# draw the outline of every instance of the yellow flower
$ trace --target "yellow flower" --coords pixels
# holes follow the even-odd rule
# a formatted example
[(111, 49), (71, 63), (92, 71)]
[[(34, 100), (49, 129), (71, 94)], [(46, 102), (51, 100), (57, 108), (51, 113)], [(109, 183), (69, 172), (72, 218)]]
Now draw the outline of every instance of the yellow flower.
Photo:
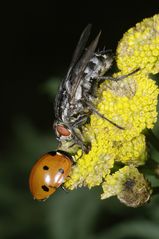
[[(113, 74), (113, 77), (120, 80), (115, 81), (109, 80), (104, 81), (100, 86), (97, 92), (97, 97), (94, 103), (96, 109), (108, 119), (115, 123), (113, 124), (96, 114), (90, 115), (90, 123), (83, 126), (82, 130), (84, 141), (90, 143), (91, 147), (88, 154), (83, 153), (82, 158), (80, 149), (75, 156), (76, 162), (70, 174), (65, 183), (65, 187), (72, 190), (77, 187), (86, 186), (90, 188), (95, 186), (102, 185), (103, 189), (102, 199), (115, 195), (124, 203), (129, 206), (135, 207), (141, 205), (149, 200), (151, 192), (149, 185), (142, 174), (138, 171), (137, 167), (144, 164), (147, 158), (147, 152), (144, 131), (153, 127), (157, 119), (157, 98), (159, 93), (159, 89), (155, 83), (151, 78), (151, 74), (155, 74), (159, 72), (159, 15), (155, 15), (154, 17), (144, 20), (126, 32), (119, 43), (117, 50), (117, 64), (120, 72)], [(117, 165), (129, 165), (123, 167), (117, 171)], [(130, 74), (126, 78), (119, 79), (127, 74)]]
[(127, 141), (137, 136), (146, 128), (152, 128), (157, 119), (157, 113), (156, 108), (157, 102), (157, 98), (159, 91), (157, 86), (154, 81), (140, 71), (136, 72), (138, 73), (133, 74), (127, 78), (123, 80), (116, 82), (112, 82), (105, 81), (100, 87), (97, 98), (96, 107), (100, 113), (118, 125), (124, 128), (124, 130), (119, 129), (110, 123), (106, 120), (101, 118), (97, 115), (93, 114), (91, 117), (91, 127), (96, 131), (107, 130), (107, 136), (110, 140), (121, 141), (125, 140)]
[[(114, 166), (114, 159), (116, 154), (116, 150), (113, 146), (113, 142), (109, 141), (108, 140), (105, 136), (105, 132), (95, 135), (94, 139), (92, 139), (92, 147), (89, 153), (88, 154), (84, 154), (81, 158), (77, 160), (76, 164), (72, 169), (72, 171), (70, 175), (70, 178), (66, 181), (65, 186), (66, 188), (73, 189), (77, 187), (78, 186), (87, 186), (90, 188), (101, 184), (103, 179), (106, 175), (110, 173), (110, 169)], [(81, 154), (81, 150), (79, 150), (77, 157), (78, 159)]]
[(133, 207), (137, 207), (142, 205), (146, 203), (149, 199), (152, 192), (152, 191), (148, 182), (144, 177), (138, 170), (138, 169), (131, 165), (130, 166), (126, 166), (120, 169), (115, 173), (111, 175), (106, 176), (105, 181), (102, 185), (104, 193), (101, 195), (101, 199), (105, 199), (116, 195), (120, 201), (128, 206)]
[(144, 19), (141, 23), (137, 23), (135, 27), (129, 29), (124, 35), (122, 39), (119, 43), (117, 50), (117, 62), (118, 68), (124, 72), (124, 73), (128, 73), (134, 69), (140, 67), (144, 72), (148, 74), (151, 73), (155, 74), (159, 72), (159, 14), (155, 15), (153, 16), (155, 17)]
[(146, 147), (145, 136), (142, 134), (138, 135), (140, 136), (134, 138), (130, 141), (120, 142), (118, 149), (118, 153), (116, 157), (116, 161), (124, 164), (138, 166), (145, 164), (145, 162), (147, 159), (147, 151)]

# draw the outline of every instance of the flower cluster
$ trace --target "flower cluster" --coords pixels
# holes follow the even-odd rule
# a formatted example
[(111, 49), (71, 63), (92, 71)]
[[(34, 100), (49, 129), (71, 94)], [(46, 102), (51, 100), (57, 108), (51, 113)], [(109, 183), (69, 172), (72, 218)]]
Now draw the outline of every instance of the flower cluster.
[(108, 121), (100, 117), (96, 114), (92, 114), (90, 118), (90, 123), (83, 127), (83, 135), (91, 144), (91, 148), (88, 154), (83, 154), (80, 159), (81, 151), (77, 152), (75, 165), (72, 169), (70, 176), (65, 183), (65, 187), (72, 190), (78, 187), (85, 186), (90, 188), (95, 186), (102, 185), (103, 191), (101, 198), (104, 199), (116, 195), (120, 201), (124, 203), (128, 206), (136, 207), (146, 203), (149, 199), (152, 191), (149, 184), (137, 167), (144, 164), (147, 159), (147, 152), (146, 141), (144, 133), (145, 129), (149, 129), (153, 127), (157, 119), (157, 98), (159, 93), (159, 89), (150, 76), (159, 72), (159, 15), (155, 15), (154, 17), (145, 19), (134, 27), (128, 30), (118, 44), (116, 60), (120, 72), (112, 75), (116, 81), (111, 80), (107, 80), (100, 85), (97, 94), (97, 98), (94, 103), (98, 111), (114, 123), (113, 125)]
[(135, 27), (129, 29), (124, 35), (122, 39), (119, 43), (117, 50), (117, 64), (119, 69), (125, 72), (130, 72), (130, 70), (139, 67), (147, 74), (151, 73), (155, 74), (159, 72), (159, 59), (158, 61), (159, 53), (159, 15), (157, 14), (151, 18), (144, 19), (141, 23), (137, 23)]
[(114, 195), (117, 195), (118, 199), (122, 202), (131, 207), (136, 207), (141, 205), (149, 200), (152, 191), (150, 186), (148, 182), (141, 173), (140, 174), (137, 168), (136, 168), (132, 165), (128, 166), (125, 166), (113, 174), (107, 176), (107, 181), (103, 183), (102, 187), (104, 192), (101, 196), (102, 199), (104, 199)]

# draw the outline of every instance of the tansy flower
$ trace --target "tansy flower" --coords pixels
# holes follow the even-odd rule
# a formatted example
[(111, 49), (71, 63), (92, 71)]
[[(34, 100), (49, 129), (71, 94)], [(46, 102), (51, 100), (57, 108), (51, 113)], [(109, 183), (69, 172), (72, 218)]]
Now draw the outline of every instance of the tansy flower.
[[(150, 186), (143, 176), (136, 167), (144, 164), (147, 158), (147, 150), (145, 137), (144, 133), (146, 129), (152, 129), (157, 119), (157, 111), (156, 109), (159, 90), (155, 82), (151, 79), (150, 74), (155, 74), (159, 72), (159, 15), (155, 15), (154, 17), (146, 19), (139, 23), (134, 27), (128, 30), (124, 35), (117, 48), (117, 55), (116, 60), (120, 72), (112, 75), (118, 81), (107, 80), (102, 83), (97, 92), (97, 97), (94, 103), (97, 110), (107, 118), (116, 124), (116, 126), (95, 114), (90, 115), (90, 123), (83, 126), (82, 130), (84, 141), (90, 143), (91, 147), (88, 154), (83, 153), (82, 157), (78, 157), (82, 154), (80, 149), (75, 156), (76, 163), (72, 168), (71, 172), (65, 183), (65, 187), (72, 190), (77, 187), (86, 186), (90, 188), (96, 186), (102, 185), (103, 189), (102, 199), (115, 195), (124, 203), (129, 206), (135, 207), (143, 204), (149, 200), (151, 192)], [(122, 79), (119, 78), (129, 73), (130, 75)]]
[(120, 141), (119, 145), (117, 149), (116, 162), (120, 162), (124, 164), (137, 166), (144, 165), (146, 160), (147, 160), (147, 149), (145, 139), (145, 135), (141, 134), (140, 135), (136, 137), (129, 141), (121, 142)]
[(155, 17), (144, 19), (141, 23), (137, 23), (135, 27), (131, 28), (125, 33), (123, 37), (119, 43), (117, 50), (117, 64), (119, 69), (126, 73), (128, 73), (133, 69), (135, 69), (139, 67), (147, 74), (151, 73), (155, 74), (159, 72), (159, 15), (157, 14), (153, 16)]
[(152, 192), (152, 191), (148, 182), (144, 177), (143, 174), (139, 173), (138, 169), (131, 165), (132, 166), (126, 166), (120, 169), (115, 173), (111, 175), (108, 175), (105, 179), (105, 181), (102, 186), (104, 192), (101, 196), (102, 199), (108, 198), (108, 197), (117, 195), (118, 199), (122, 202), (128, 206), (135, 207), (142, 205), (148, 201)]
[[(70, 189), (74, 189), (78, 186), (87, 186), (90, 188), (101, 184), (105, 176), (110, 173), (110, 169), (114, 166), (114, 161), (117, 151), (116, 153), (116, 149), (113, 145), (113, 142), (108, 140), (105, 136), (105, 132), (103, 130), (103, 134), (101, 131), (100, 134), (96, 134), (92, 140), (92, 144), (90, 152), (88, 154), (84, 154), (81, 158), (77, 160), (76, 164), (72, 169), (72, 171), (70, 175), (70, 179), (66, 181), (65, 186), (66, 187)], [(81, 155), (81, 151), (79, 151), (77, 158)]]
[[(145, 128), (152, 128), (157, 119), (157, 113), (156, 108), (157, 102), (157, 98), (159, 91), (157, 86), (153, 80), (140, 71), (125, 79), (117, 82), (112, 82), (105, 81), (100, 87), (98, 91), (98, 96), (96, 102), (96, 107), (100, 113), (101, 113), (118, 125), (124, 128), (124, 131), (118, 128), (111, 124), (107, 121), (94, 114), (91, 116), (91, 120), (90, 124), (95, 131), (98, 131), (107, 129), (107, 137), (111, 140), (121, 141), (126, 140), (130, 140), (134, 137), (138, 136)], [(122, 73), (118, 74), (118, 78), (121, 74)], [(117, 77), (117, 75), (114, 76)]]

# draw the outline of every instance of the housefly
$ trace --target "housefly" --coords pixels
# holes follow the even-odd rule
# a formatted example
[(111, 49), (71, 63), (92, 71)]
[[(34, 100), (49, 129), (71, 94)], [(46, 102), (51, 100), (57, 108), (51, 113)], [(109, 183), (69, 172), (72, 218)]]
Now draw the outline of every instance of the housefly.
[(89, 46), (85, 49), (86, 44), (90, 34), (91, 26), (90, 23), (84, 30), (79, 40), (75, 50), (74, 54), (66, 76), (61, 83), (55, 100), (55, 117), (54, 128), (58, 139), (61, 143), (64, 141), (70, 141), (79, 146), (84, 152), (88, 152), (88, 146), (83, 142), (82, 131), (82, 127), (87, 121), (91, 113), (96, 113), (100, 117), (108, 121), (112, 124), (120, 129), (124, 129), (116, 124), (106, 117), (99, 112), (97, 110), (93, 104), (93, 100), (95, 96), (96, 91), (99, 84), (99, 79), (103, 77), (106, 78), (104, 75), (108, 70), (111, 66), (113, 62), (113, 55), (108, 51), (102, 50), (104, 51), (95, 52), (99, 39), (101, 32), (99, 32), (95, 39), (91, 42)]

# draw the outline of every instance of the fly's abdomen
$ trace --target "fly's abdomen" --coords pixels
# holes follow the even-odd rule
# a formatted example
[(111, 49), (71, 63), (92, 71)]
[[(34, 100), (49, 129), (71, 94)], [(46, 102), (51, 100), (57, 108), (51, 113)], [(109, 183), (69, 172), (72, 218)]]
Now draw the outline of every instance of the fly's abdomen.
[(102, 52), (96, 53), (94, 55), (90, 60), (86, 67), (84, 72), (85, 74), (82, 84), (82, 85), (86, 92), (87, 91), (88, 91), (93, 87), (94, 83), (96, 83), (98, 79), (98, 77), (103, 76), (108, 70), (111, 66), (113, 61), (113, 57), (109, 54), (105, 54), (102, 50)]

